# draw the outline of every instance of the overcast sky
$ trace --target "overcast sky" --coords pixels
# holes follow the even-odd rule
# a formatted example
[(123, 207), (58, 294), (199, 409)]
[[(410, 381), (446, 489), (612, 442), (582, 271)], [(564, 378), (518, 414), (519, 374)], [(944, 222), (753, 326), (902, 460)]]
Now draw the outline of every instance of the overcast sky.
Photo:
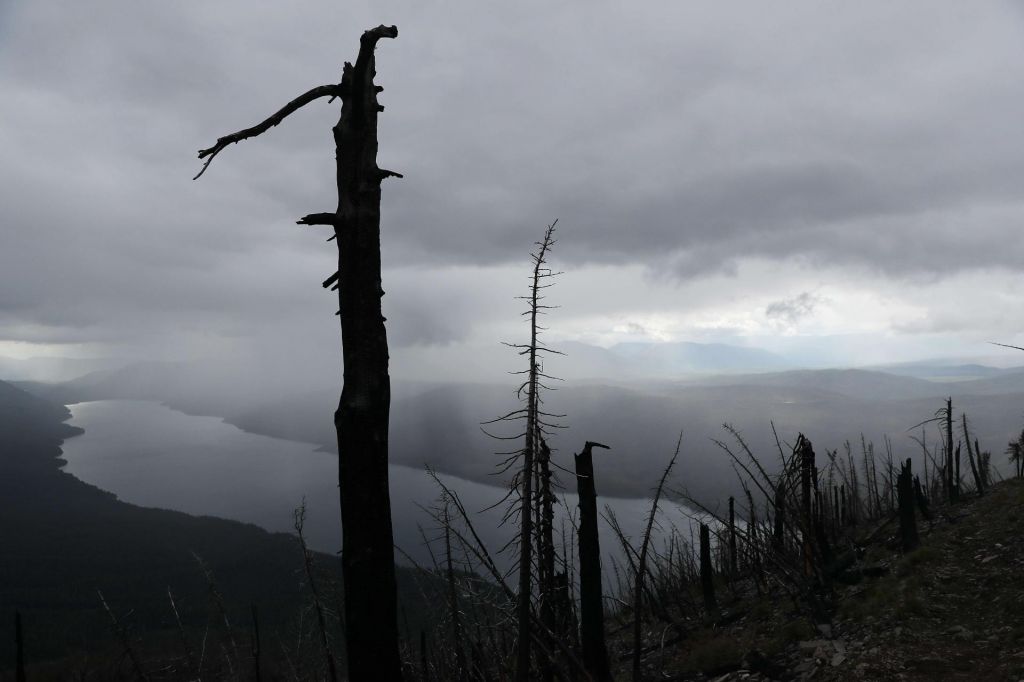
[(300, 358), (313, 367), (338, 365), (336, 299), (319, 285), (334, 270), (335, 250), (323, 228), (297, 228), (298, 216), (335, 208), (332, 129), (339, 107), (320, 99), (265, 135), (226, 149), (198, 182), (196, 150), (261, 120), (309, 87), (339, 81), (342, 63), (355, 58), (361, 31), (381, 23), (399, 25), (399, 39), (382, 41), (376, 54), (381, 97), (380, 165), (405, 174), (382, 188), (385, 305), (396, 371), (412, 373), (428, 357), (451, 363), (525, 334), (517, 313), (532, 244), (555, 217), (560, 221), (554, 262), (564, 273), (550, 296), (563, 307), (549, 318), (551, 341), (719, 341), (786, 351), (828, 348), (839, 365), (994, 353), (987, 340), (1024, 344), (1021, 309), (1024, 250), (1024, 10), (1014, 2), (562, 2), (264, 2), (0, 0), (0, 355), (83, 355), (173, 359), (209, 356)]

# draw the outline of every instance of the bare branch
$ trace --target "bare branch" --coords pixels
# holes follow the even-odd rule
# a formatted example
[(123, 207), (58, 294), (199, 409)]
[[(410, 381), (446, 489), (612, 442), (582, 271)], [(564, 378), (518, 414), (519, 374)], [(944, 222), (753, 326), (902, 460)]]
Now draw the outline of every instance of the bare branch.
[(199, 150), (198, 159), (208, 158), (201, 170), (192, 180), (198, 179), (206, 170), (216, 155), (227, 146), (261, 134), (281, 123), (286, 117), (312, 101), (324, 97), (337, 97), (343, 95), (343, 87), (339, 84), (318, 86), (297, 97), (264, 121), (257, 125), (217, 139), (216, 144), (208, 149)]
[(295, 222), (299, 225), (323, 225), (339, 227), (342, 225), (337, 214), (335, 213), (322, 212), (320, 213), (308, 214)]

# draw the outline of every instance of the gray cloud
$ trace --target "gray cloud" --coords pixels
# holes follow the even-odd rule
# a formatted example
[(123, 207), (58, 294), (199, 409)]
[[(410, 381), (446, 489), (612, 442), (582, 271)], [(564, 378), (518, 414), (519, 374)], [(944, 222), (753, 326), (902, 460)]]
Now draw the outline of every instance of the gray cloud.
[(810, 292), (803, 292), (791, 298), (774, 302), (766, 307), (765, 314), (769, 319), (778, 320), (791, 326), (812, 314), (819, 301), (818, 297)]
[(299, 215), (333, 208), (333, 105), (315, 104), (260, 138), (229, 148), (197, 183), (195, 151), (221, 135), (256, 122), (308, 87), (337, 79), (342, 62), (353, 58), (361, 29), (382, 22), (399, 24), (401, 35), (377, 51), (382, 96), (381, 163), (407, 175), (384, 186), (384, 261), (397, 282), (385, 282), (393, 341), (401, 346), (460, 343), (479, 320), (494, 317), (489, 300), (510, 294), (491, 282), (472, 287), (436, 274), (448, 266), (477, 267), (519, 263), (545, 224), (557, 216), (563, 225), (557, 257), (569, 268), (643, 263), (661, 277), (687, 281), (737, 271), (739, 261), (754, 258), (821, 269), (850, 268), (896, 281), (941, 279), (960, 271), (990, 268), (1020, 269), (1024, 212), (1024, 139), (1018, 133), (1024, 85), (1008, 65), (1024, 63), (1021, 14), (1009, 3), (983, 3), (965, 11), (956, 2), (832, 8), (810, 2), (768, 7), (653, 3), (638, 7), (563, 5), (383, 7), (378, 3), (315, 3), (300, 12), (285, 6), (84, 3), (18, 1), (5, 5), (0, 44), (0, 177), (4, 247), (0, 252), (0, 339), (142, 345), (270, 336), (315, 338), (335, 345), (331, 298), (316, 285), (331, 272), (334, 246), (292, 224)]

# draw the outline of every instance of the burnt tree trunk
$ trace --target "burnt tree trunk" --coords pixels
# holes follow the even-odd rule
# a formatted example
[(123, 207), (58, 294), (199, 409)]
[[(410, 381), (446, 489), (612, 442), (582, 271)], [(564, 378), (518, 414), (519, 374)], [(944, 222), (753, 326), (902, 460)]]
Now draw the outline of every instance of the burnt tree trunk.
[(946, 400), (946, 407), (944, 411), (946, 434), (946, 452), (947, 492), (948, 498), (951, 503), (957, 502), (959, 497), (959, 487), (956, 479), (957, 473), (954, 463), (954, 455), (953, 438), (951, 397)]
[(924, 494), (919, 478), (916, 475), (913, 480), (913, 484), (915, 500), (918, 508), (924, 518), (929, 521), (932, 519), (927, 498)]
[(587, 441), (581, 453), (575, 456), (575, 465), (579, 503), (579, 560), (581, 644), (583, 664), (586, 670), (596, 682), (611, 682), (611, 676), (605, 639), (598, 517), (592, 451), (593, 447), (608, 448), (600, 443)]
[(718, 615), (718, 609), (714, 591), (714, 578), (711, 558), (710, 535), (710, 528), (701, 522), (699, 535), (700, 549), (700, 575), (704, 604), (709, 620), (715, 620)]
[(784, 481), (781, 476), (775, 488), (774, 512), (773, 545), (776, 550), (782, 550), (785, 543), (785, 539), (784, 534), (785, 530), (786, 492)]
[(911, 461), (909, 457), (902, 466), (897, 481), (897, 489), (898, 509), (900, 524), (900, 530), (903, 553), (910, 552), (918, 546), (919, 541), (914, 510), (915, 504), (915, 490), (913, 478), (911, 471)]
[(979, 496), (983, 496), (985, 491), (985, 483), (981, 468), (981, 461), (980, 452), (975, 448), (972, 452), (972, 445), (968, 428), (966, 412), (962, 413), (962, 422), (963, 432), (973, 479), (975, 483), (976, 491)]
[(729, 558), (729, 566), (730, 576), (735, 577), (738, 573), (737, 546), (737, 538), (735, 522), (735, 501), (734, 497), (730, 496), (729, 501), (729, 520), (728, 524)]
[(342, 83), (342, 108), (340, 120), (333, 130), (336, 144), (338, 203), (335, 227), (338, 250), (338, 291), (345, 380), (334, 423), (338, 434), (340, 503), (343, 528), (342, 561), (345, 591), (346, 646), (349, 676), (353, 680), (398, 680), (402, 679), (398, 642), (396, 587), (388, 469), (388, 446), (390, 395), (389, 356), (381, 299), (384, 293), (381, 284), (380, 219), (381, 180), (389, 174), (377, 167), (377, 122), (379, 107), (376, 96), (374, 49), (379, 38), (398, 36), (396, 27), (382, 27), (364, 32), (355, 66), (345, 65)]
[(265, 133), (300, 108), (320, 98), (342, 98), (341, 118), (333, 130), (336, 147), (338, 206), (334, 213), (313, 213), (299, 220), (299, 224), (333, 226), (339, 252), (337, 273), (324, 282), (325, 287), (337, 282), (344, 368), (343, 390), (334, 419), (338, 437), (340, 505), (343, 529), (342, 560), (345, 593), (344, 608), (349, 680), (402, 680), (398, 641), (395, 571), (388, 475), (388, 438), (390, 395), (387, 337), (381, 312), (380, 187), (383, 178), (402, 175), (377, 167), (377, 116), (382, 109), (376, 98), (374, 50), (380, 38), (397, 38), (398, 28), (382, 26), (363, 32), (355, 65), (345, 63), (341, 82), (312, 88), (257, 125), (217, 139), (216, 145), (198, 153), (206, 162), (195, 178), (201, 177), (217, 154), (230, 145)]
[[(553, 535), (553, 501), (550, 463), (551, 451), (544, 438), (540, 438), (540, 447), (537, 453), (537, 502), (536, 506), (538, 538), (538, 590), (540, 597), (540, 619), (545, 631), (541, 636), (546, 637), (557, 630), (556, 623), (554, 578), (555, 574), (555, 557)], [(542, 652), (539, 656), (542, 682), (553, 682), (554, 677), (553, 663), (547, 654)], [(554, 650), (553, 642), (549, 642), (548, 650)]]
[(801, 475), (801, 493), (802, 515), (801, 524), (802, 546), (805, 575), (809, 576), (813, 573), (814, 567), (813, 555), (814, 551), (813, 542), (815, 525), (812, 506), (812, 489), (815, 454), (810, 443), (801, 433), (798, 437), (797, 449), (800, 457)]

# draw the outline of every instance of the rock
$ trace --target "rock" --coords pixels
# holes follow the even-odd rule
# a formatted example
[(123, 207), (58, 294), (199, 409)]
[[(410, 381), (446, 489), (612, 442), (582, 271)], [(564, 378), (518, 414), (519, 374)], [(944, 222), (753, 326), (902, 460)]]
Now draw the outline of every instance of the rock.
[(819, 648), (829, 646), (829, 640), (822, 640), (812, 640), (800, 641), (798, 645), (800, 650), (804, 652), (814, 651)]
[(836, 653), (831, 660), (831, 667), (838, 667), (845, 661), (846, 657), (843, 653)]
[(820, 623), (816, 625), (818, 630), (824, 638), (828, 639), (832, 639), (832, 628), (831, 624), (825, 623)]
[(798, 664), (794, 667), (794, 673), (802, 674), (814, 669), (816, 667), (814, 661), (809, 659), (805, 659)]

